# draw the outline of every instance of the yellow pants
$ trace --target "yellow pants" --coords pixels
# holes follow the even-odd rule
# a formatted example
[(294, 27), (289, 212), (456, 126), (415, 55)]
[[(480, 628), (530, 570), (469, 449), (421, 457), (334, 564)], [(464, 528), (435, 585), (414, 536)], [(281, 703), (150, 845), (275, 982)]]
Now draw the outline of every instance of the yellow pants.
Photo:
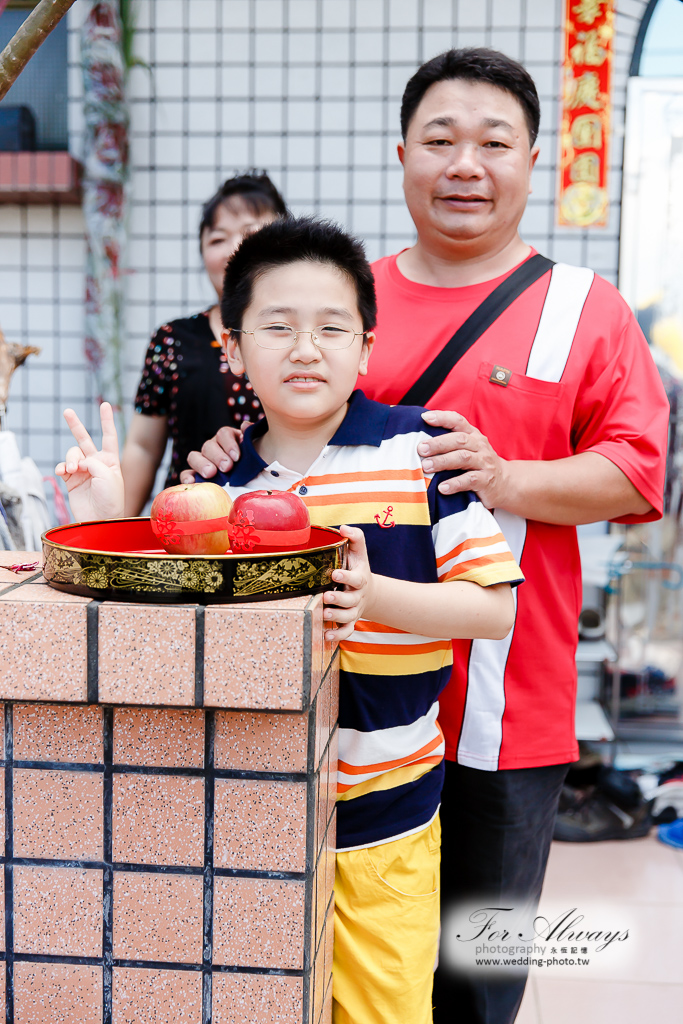
[(439, 906), (440, 824), (438, 816), (427, 828), (416, 834), (385, 844), (364, 849), (338, 853), (336, 861), (333, 978), (333, 1024), (431, 1024), (433, 973), (438, 946)]

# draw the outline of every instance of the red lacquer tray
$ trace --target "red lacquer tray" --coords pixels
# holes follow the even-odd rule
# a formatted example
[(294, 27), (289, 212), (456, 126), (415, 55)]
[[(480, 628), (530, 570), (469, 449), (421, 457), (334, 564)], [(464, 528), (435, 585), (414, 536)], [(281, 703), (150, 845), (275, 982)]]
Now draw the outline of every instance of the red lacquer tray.
[(247, 554), (203, 555), (172, 555), (159, 547), (148, 517), (71, 524), (50, 529), (43, 535), (44, 577), (49, 584), (59, 590), (95, 598), (160, 603), (231, 603), (315, 594), (332, 587), (331, 573), (346, 563), (346, 541), (336, 529), (312, 527), (309, 544), (299, 550), (286, 552), (263, 548)]

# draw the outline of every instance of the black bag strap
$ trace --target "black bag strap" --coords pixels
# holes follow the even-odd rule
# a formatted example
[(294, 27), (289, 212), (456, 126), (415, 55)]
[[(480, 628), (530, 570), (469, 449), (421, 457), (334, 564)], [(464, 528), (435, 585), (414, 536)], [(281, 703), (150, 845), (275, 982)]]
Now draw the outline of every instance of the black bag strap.
[(553, 261), (539, 254), (535, 254), (521, 265), (490, 293), (458, 329), (418, 379), (400, 400), (398, 404), (425, 406), (442, 385), (455, 365), (490, 326), (524, 291), (555, 265)]

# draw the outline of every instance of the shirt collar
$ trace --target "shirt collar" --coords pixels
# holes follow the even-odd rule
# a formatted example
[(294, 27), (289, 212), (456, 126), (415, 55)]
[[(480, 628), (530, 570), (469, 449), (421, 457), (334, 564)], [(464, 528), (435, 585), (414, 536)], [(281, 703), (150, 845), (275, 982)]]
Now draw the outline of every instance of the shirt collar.
[[(379, 447), (382, 442), (390, 410), (389, 406), (370, 400), (359, 390), (355, 390), (350, 397), (346, 415), (329, 444), (334, 446), (357, 445), (368, 445)], [(265, 417), (246, 430), (242, 444), (240, 458), (228, 475), (228, 480), (231, 486), (244, 486), (269, 467), (254, 448), (254, 441), (263, 435), (267, 429), (267, 422)]]
[(378, 448), (382, 442), (390, 410), (389, 406), (368, 399), (361, 390), (355, 390), (350, 397), (348, 409), (345, 417), (329, 444), (338, 446), (349, 445), (370, 445)]
[(226, 477), (231, 486), (245, 486), (267, 468), (267, 464), (258, 453), (254, 445), (254, 441), (263, 435), (267, 429), (267, 422), (265, 417), (249, 426), (245, 432), (240, 450), (240, 457)]

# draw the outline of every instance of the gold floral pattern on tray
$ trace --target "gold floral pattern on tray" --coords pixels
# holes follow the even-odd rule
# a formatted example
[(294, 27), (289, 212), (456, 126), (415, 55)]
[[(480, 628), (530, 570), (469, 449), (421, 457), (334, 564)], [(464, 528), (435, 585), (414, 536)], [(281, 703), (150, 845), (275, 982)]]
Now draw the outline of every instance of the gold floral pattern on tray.
[(292, 590), (299, 590), (305, 587), (325, 586), (330, 583), (332, 573), (341, 563), (337, 553), (333, 564), (329, 564), (329, 559), (314, 555), (303, 557), (288, 557), (275, 561), (251, 561), (238, 563), (233, 583), (235, 596), (245, 596), (268, 592), (284, 592)]
[(105, 555), (88, 554), (85, 567), (75, 555), (67, 551), (46, 547), (44, 573), (45, 579), (52, 583), (83, 586), (98, 590), (117, 589), (140, 592), (186, 591), (209, 593), (215, 593), (223, 587), (223, 574), (220, 562), (208, 561), (191, 562), (174, 559), (115, 558)]

